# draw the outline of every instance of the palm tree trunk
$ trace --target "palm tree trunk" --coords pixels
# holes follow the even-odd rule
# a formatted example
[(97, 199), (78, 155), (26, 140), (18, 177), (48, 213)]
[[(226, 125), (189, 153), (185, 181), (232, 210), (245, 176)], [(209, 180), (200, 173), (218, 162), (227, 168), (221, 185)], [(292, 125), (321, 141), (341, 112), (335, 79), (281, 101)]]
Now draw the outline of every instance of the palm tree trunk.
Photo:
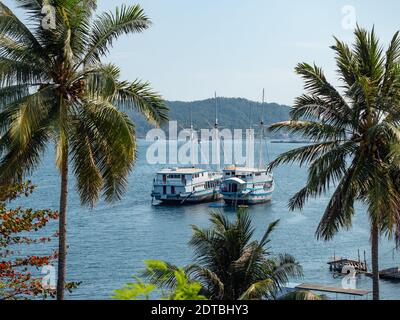
[(372, 227), (371, 236), (371, 240), (372, 244), (371, 249), (372, 264), (373, 286), (373, 300), (380, 300), (379, 283), (379, 229), (377, 224), (373, 223)]
[(60, 201), (59, 224), (59, 245), (58, 268), (57, 291), (57, 300), (64, 300), (65, 281), (66, 269), (67, 244), (66, 237), (67, 228), (66, 223), (66, 215), (68, 192), (68, 155), (66, 157), (67, 151), (63, 156), (61, 167), (61, 184)]

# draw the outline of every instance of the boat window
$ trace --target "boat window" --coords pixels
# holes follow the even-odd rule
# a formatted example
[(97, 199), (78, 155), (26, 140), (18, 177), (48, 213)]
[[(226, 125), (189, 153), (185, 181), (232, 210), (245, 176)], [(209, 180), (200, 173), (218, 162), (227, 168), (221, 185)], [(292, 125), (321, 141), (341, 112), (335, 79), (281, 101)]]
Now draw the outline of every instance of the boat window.
[(173, 179), (180, 179), (180, 175), (172, 174), (171, 173), (168, 177), (168, 178)]
[(238, 185), (236, 184), (232, 184), (232, 191), (233, 193), (237, 193), (238, 191)]

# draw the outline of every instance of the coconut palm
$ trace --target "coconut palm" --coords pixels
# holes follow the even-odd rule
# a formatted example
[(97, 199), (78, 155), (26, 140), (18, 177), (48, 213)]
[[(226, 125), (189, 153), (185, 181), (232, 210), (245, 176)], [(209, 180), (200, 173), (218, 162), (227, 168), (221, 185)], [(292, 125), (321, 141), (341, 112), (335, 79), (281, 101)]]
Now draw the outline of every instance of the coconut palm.
[[(0, 2), (0, 150), (0, 182), (20, 180), (24, 175), (29, 174), (37, 167), (48, 143), (54, 142), (56, 146), (56, 161), (61, 176), (57, 299), (63, 299), (66, 268), (66, 223), (69, 163), (72, 162), (72, 172), (76, 178), (76, 185), (82, 204), (93, 206), (102, 194), (107, 201), (119, 199), (125, 190), (126, 178), (134, 163), (136, 156), (135, 127), (132, 121), (123, 110), (135, 110), (144, 115), (151, 123), (158, 124), (167, 119), (167, 110), (160, 96), (152, 91), (148, 83), (137, 80), (130, 82), (119, 80), (120, 70), (114, 64), (103, 64), (101, 60), (106, 56), (115, 39), (121, 35), (141, 32), (150, 26), (150, 21), (139, 5), (122, 6), (114, 11), (95, 16), (96, 0), (53, 0), (51, 8), (45, 0), (15, 0), (16, 4), (26, 12), (28, 24), (24, 24), (4, 3)], [(48, 10), (44, 20), (43, 8)]]
[(355, 200), (366, 204), (371, 228), (371, 242), (373, 281), (373, 298), (379, 300), (379, 281), (378, 242), (381, 234), (385, 233), (390, 237), (398, 234), (400, 225), (399, 206), (400, 202), (399, 185), (399, 151), (400, 133), (399, 129), (400, 113), (400, 44), (399, 33), (395, 34), (386, 52), (384, 52), (373, 30), (369, 32), (359, 27), (355, 31), (355, 42), (352, 48), (335, 37), (335, 44), (332, 48), (336, 55), (337, 70), (341, 88), (336, 90), (328, 81), (320, 67), (303, 63), (298, 65), (295, 70), (304, 80), (307, 93), (296, 99), (291, 115), (291, 121), (274, 124), (270, 129), (277, 130), (283, 129), (287, 132), (299, 134), (312, 141), (312, 144), (292, 150), (281, 155), (272, 163), (271, 167), (286, 163), (298, 162), (301, 166), (309, 164), (307, 184), (290, 201), (289, 206), (292, 210), (302, 209), (308, 198), (321, 196), (334, 187), (334, 191), (316, 232), (316, 236), (327, 241), (332, 239), (339, 230), (351, 228)]
[[(231, 222), (221, 213), (211, 213), (210, 218), (212, 225), (209, 229), (201, 229), (196, 226), (192, 226), (194, 233), (189, 243), (195, 253), (195, 263), (186, 267), (185, 270), (191, 280), (202, 285), (202, 294), (213, 300), (246, 300), (266, 298), (273, 300), (288, 281), (290, 277), (302, 276), (302, 268), (296, 260), (290, 254), (281, 254), (273, 255), (270, 250), (271, 234), (277, 226), (279, 221), (270, 224), (260, 241), (253, 240), (254, 232), (249, 214), (244, 210), (238, 210), (235, 222)], [(162, 287), (173, 288), (176, 283), (174, 275), (178, 268), (171, 264), (165, 263), (169, 268), (152, 269), (145, 274), (151, 282)]]

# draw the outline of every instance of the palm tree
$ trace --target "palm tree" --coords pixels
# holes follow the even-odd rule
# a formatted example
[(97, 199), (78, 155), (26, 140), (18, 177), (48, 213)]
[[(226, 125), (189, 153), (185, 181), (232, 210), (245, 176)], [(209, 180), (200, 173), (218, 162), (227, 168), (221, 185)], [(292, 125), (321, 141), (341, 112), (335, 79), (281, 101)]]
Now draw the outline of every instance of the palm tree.
[(308, 198), (317, 197), (328, 192), (333, 186), (335, 189), (316, 232), (317, 238), (327, 241), (332, 239), (341, 228), (351, 229), (355, 201), (360, 201), (366, 205), (371, 227), (371, 240), (373, 283), (373, 299), (379, 299), (379, 279), (378, 246), (380, 234), (385, 233), (390, 237), (398, 235), (400, 223), (399, 162), (400, 84), (400, 41), (398, 31), (394, 36), (385, 54), (373, 30), (369, 32), (357, 26), (355, 33), (355, 42), (352, 48), (343, 42), (335, 38), (336, 43), (332, 48), (335, 52), (339, 79), (341, 86), (339, 91), (329, 83), (321, 69), (315, 65), (300, 63), (295, 70), (305, 80), (305, 89), (309, 92), (296, 99), (291, 115), (291, 121), (274, 124), (270, 129), (277, 130), (283, 129), (287, 132), (299, 134), (311, 140), (312, 144), (284, 153), (271, 163), (271, 167), (286, 163), (300, 162), (300, 166), (309, 165), (307, 184), (289, 202), (290, 210), (302, 209)]
[(57, 299), (63, 299), (66, 268), (66, 222), (69, 162), (73, 163), (73, 173), (76, 177), (76, 185), (83, 205), (93, 206), (102, 194), (107, 201), (119, 199), (123, 194), (126, 184), (126, 178), (133, 166), (136, 156), (135, 128), (133, 122), (120, 108), (137, 110), (156, 126), (167, 119), (167, 110), (160, 96), (150, 89), (149, 84), (137, 80), (130, 82), (119, 80), (120, 70), (114, 64), (102, 64), (101, 59), (106, 56), (115, 39), (124, 34), (138, 33), (148, 28), (151, 23), (139, 5), (122, 6), (114, 11), (94, 16), (96, 0), (53, 0), (54, 16), (50, 16), (55, 25), (43, 23), (42, 6), (48, 4), (46, 0), (16, 0), (17, 5), (27, 12), (29, 25), (25, 25), (7, 6), (0, 2), (0, 150), (0, 182), (19, 180), (36, 168), (47, 145), (52, 141), (56, 144), (56, 162), (61, 175)]
[[(235, 222), (231, 222), (221, 213), (211, 213), (210, 218), (212, 225), (209, 229), (201, 229), (192, 225), (194, 233), (189, 243), (195, 253), (195, 264), (187, 266), (185, 270), (191, 280), (202, 285), (202, 294), (213, 300), (245, 300), (266, 298), (274, 299), (279, 291), (288, 281), (290, 277), (302, 276), (302, 268), (296, 260), (289, 254), (272, 255), (269, 245), (271, 241), (270, 236), (277, 226), (279, 221), (270, 224), (260, 241), (252, 240), (255, 231), (251, 224), (250, 215), (244, 210), (238, 210)], [(177, 284), (174, 275), (179, 268), (171, 264), (164, 263), (168, 268), (154, 268), (145, 274), (151, 282), (162, 287), (172, 288)]]

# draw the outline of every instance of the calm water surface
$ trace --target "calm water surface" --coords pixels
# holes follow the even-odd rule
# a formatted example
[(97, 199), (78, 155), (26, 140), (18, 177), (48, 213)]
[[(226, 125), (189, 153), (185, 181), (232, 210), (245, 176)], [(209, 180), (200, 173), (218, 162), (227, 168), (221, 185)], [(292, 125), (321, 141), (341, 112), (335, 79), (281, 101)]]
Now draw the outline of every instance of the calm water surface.
[[(68, 260), (68, 281), (82, 281), (81, 286), (68, 297), (75, 299), (109, 299), (113, 291), (131, 280), (131, 275), (136, 274), (143, 268), (143, 260), (152, 259), (166, 260), (178, 265), (184, 265), (192, 261), (192, 253), (187, 243), (191, 236), (190, 224), (205, 227), (209, 225), (208, 218), (209, 204), (180, 207), (152, 206), (150, 197), (153, 175), (161, 167), (148, 165), (145, 159), (146, 144), (141, 140), (138, 161), (134, 171), (129, 178), (129, 185), (127, 193), (123, 200), (112, 205), (101, 203), (93, 210), (82, 208), (72, 182), (69, 199), (68, 234), (69, 251)], [(304, 267), (304, 279), (294, 279), (296, 283), (303, 282), (341, 286), (341, 279), (334, 279), (330, 273), (326, 263), (333, 254), (357, 258), (357, 250), (367, 251), (367, 262), (369, 262), (369, 232), (368, 221), (360, 207), (351, 231), (344, 231), (338, 234), (333, 242), (325, 243), (316, 240), (314, 234), (320, 218), (328, 201), (328, 196), (309, 201), (303, 212), (289, 212), (287, 205), (288, 199), (303, 186), (306, 178), (306, 170), (295, 166), (284, 166), (275, 170), (276, 188), (272, 203), (251, 207), (250, 211), (256, 231), (257, 238), (261, 236), (271, 222), (280, 219), (281, 223), (273, 235), (272, 250), (277, 253), (286, 252), (295, 256)], [(38, 187), (33, 196), (21, 203), (36, 208), (58, 208), (59, 177), (54, 164), (54, 156), (52, 148), (46, 155), (42, 165), (33, 176), (32, 180)], [(381, 245), (381, 268), (400, 266), (400, 255), (393, 252), (394, 244), (383, 241)], [(400, 298), (400, 284), (382, 281), (382, 297), (386, 299)], [(300, 146), (295, 144), (270, 144), (271, 159), (283, 152)], [(357, 282), (358, 287), (370, 289), (371, 285), (370, 279), (361, 277)], [(225, 215), (233, 217), (235, 213), (232, 209), (224, 208)]]

